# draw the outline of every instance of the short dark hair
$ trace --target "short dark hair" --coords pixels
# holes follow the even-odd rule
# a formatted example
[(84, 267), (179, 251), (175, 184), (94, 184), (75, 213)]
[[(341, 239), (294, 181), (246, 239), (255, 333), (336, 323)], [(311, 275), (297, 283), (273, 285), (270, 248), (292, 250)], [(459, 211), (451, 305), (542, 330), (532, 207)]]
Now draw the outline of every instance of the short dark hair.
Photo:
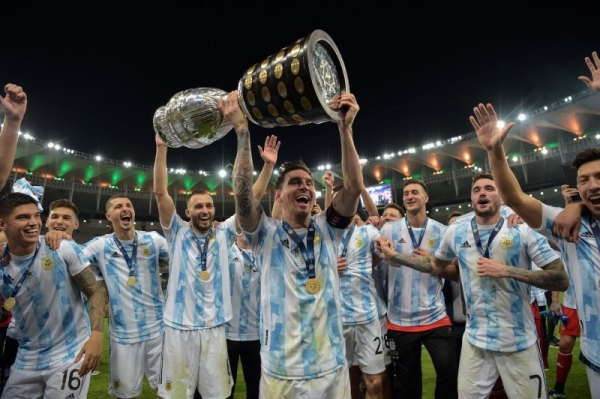
[(600, 148), (595, 147), (593, 148), (589, 148), (578, 153), (575, 157), (571, 163), (571, 167), (575, 168), (577, 171), (583, 164), (594, 161), (600, 160)]
[(206, 191), (208, 190), (197, 189), (195, 190), (194, 190), (189, 194), (187, 195), (186, 200), (186, 204), (189, 204), (189, 201), (193, 196), (198, 195), (206, 195), (210, 196), (210, 192)]
[(109, 211), (111, 206), (112, 206), (112, 201), (115, 199), (121, 198), (125, 198), (128, 199), (128, 197), (124, 195), (120, 194), (116, 194), (118, 195), (114, 195), (109, 198), (106, 203), (105, 206), (107, 212)]
[(279, 191), (282, 187), (285, 179), (285, 175), (290, 172), (296, 170), (302, 170), (306, 172), (311, 176), (312, 176), (310, 169), (301, 159), (296, 161), (287, 161), (282, 164), (279, 168), (279, 175), (276, 181), (275, 186)]
[(71, 209), (74, 213), (76, 218), (78, 218), (79, 211), (75, 204), (71, 201), (67, 199), (60, 199), (52, 202), (49, 207), (51, 213), (55, 208), (66, 208)]
[(458, 211), (454, 211), (450, 213), (447, 219), (447, 223), (449, 223), (452, 218), (461, 216), (465, 213)]
[(428, 189), (426, 185), (423, 180), (418, 179), (414, 178), (411, 178), (404, 180), (403, 186), (403, 190), (407, 185), (413, 184), (417, 184), (421, 186), (424, 190), (425, 194), (428, 194)]
[(494, 180), (492, 174), (488, 172), (483, 171), (475, 173), (472, 177), (472, 185), (473, 187), (474, 183), (481, 179), (487, 179)]
[(395, 209), (399, 211), (401, 217), (403, 217), (405, 216), (405, 212), (402, 207), (397, 204), (393, 203), (392, 203), (385, 205), (383, 209), (383, 212), (389, 208)]
[(0, 218), (6, 218), (13, 212), (15, 208), (22, 205), (33, 204), (37, 207), (37, 203), (35, 199), (27, 194), (19, 193), (11, 193), (0, 196)]

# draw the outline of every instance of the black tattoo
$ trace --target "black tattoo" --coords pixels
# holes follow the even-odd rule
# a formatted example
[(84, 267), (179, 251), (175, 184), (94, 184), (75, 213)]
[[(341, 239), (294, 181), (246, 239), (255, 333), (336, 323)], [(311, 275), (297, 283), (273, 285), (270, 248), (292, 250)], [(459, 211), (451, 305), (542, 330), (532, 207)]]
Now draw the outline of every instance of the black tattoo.
[(433, 264), (431, 257), (427, 256), (428, 257), (418, 256), (414, 255), (408, 256), (401, 254), (396, 254), (393, 258), (387, 261), (393, 266), (397, 266), (401, 265), (409, 267), (423, 273), (432, 273), (434, 269)]
[(509, 277), (536, 287), (551, 291), (566, 291), (569, 285), (569, 280), (564, 268), (561, 259), (557, 259), (542, 268), (542, 271), (537, 271), (521, 269), (516, 267), (508, 267), (508, 277)]
[(103, 332), (103, 327), (104, 323), (106, 296), (105, 291), (98, 282), (91, 268), (89, 266), (74, 277), (74, 279), (82, 292), (88, 299), (88, 307), (90, 320), (92, 327), (92, 331)]

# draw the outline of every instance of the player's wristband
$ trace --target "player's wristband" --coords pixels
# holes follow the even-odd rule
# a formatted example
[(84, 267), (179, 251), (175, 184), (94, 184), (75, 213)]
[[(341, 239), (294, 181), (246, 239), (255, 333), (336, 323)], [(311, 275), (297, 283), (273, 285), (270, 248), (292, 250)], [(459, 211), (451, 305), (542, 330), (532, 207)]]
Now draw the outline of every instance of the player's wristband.
[(331, 204), (327, 209), (326, 214), (326, 220), (332, 227), (341, 229), (345, 229), (349, 225), (353, 218), (352, 216), (348, 217), (340, 215), (333, 207)]

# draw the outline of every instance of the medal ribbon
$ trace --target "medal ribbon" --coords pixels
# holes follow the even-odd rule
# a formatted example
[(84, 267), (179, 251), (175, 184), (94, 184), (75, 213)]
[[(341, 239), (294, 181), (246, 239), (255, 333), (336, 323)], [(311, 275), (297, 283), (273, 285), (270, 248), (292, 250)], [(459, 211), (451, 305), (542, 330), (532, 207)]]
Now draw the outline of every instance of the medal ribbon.
[(294, 242), (300, 250), (303, 257), (306, 263), (309, 277), (309, 279), (315, 278), (316, 274), (315, 271), (314, 248), (314, 240), (315, 232), (314, 223), (312, 218), (307, 233), (307, 246), (305, 246), (302, 240), (298, 235), (285, 220), (282, 223), (284, 229), (288, 235)]
[(589, 217), (589, 223), (592, 229), (593, 234), (597, 244), (598, 249), (600, 250), (600, 227), (598, 223), (598, 220), (597, 222), (591, 214)]
[(255, 266), (254, 261), (243, 249), (238, 247), (244, 259), (244, 261), (249, 263), (253, 271), (256, 271), (256, 267)]
[(428, 219), (428, 217), (425, 218), (422, 228), (420, 233), (418, 242), (416, 241), (412, 228), (408, 219), (408, 217), (405, 217), (405, 220), (406, 224), (412, 243), (413, 249), (418, 249), (420, 246), (424, 237), (425, 232), (427, 227)]
[[(18, 282), (14, 288), (12, 293), (10, 297), (15, 298), (22, 286), (24, 282), (28, 275), (28, 273), (34, 262), (38, 253), (40, 248), (40, 245), (38, 241), (35, 252), (33, 256)], [(9, 277), (4, 273), (3, 278), (5, 286), (12, 287), (12, 283)], [(2, 259), (5, 259), (8, 253), (8, 244), (6, 244), (3, 253)]]
[(198, 249), (199, 253), (199, 258), (201, 266), (202, 271), (206, 271), (207, 265), (207, 251), (210, 240), (214, 237), (214, 232), (211, 226), (203, 245), (193, 231), (190, 230), (191, 237), (190, 235), (191, 240), (195, 243)]
[(134, 235), (133, 244), (132, 256), (130, 258), (125, 249), (123, 245), (113, 232), (113, 239), (123, 256), (126, 262), (129, 269), (129, 275), (130, 277), (134, 276), (135, 266), (136, 266), (137, 250), (137, 234)]
[(341, 258), (345, 258), (347, 253), (348, 248), (348, 244), (351, 237), (352, 236), (355, 229), (355, 225), (352, 225), (351, 229), (346, 231), (342, 239), (342, 251), (339, 257)]
[(478, 227), (474, 216), (471, 221), (471, 225), (476, 246), (483, 257), (489, 258), (489, 250), (492, 243), (495, 237), (499, 231), (502, 226), (504, 221), (504, 217), (501, 217), (488, 239), (487, 245), (485, 251), (483, 250), (480, 238), (479, 233)]

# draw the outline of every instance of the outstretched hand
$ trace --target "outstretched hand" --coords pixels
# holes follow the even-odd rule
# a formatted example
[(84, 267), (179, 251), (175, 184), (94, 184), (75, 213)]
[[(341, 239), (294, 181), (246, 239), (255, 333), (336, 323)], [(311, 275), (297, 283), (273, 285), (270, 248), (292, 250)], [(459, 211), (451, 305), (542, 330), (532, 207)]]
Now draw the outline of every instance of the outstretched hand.
[(155, 134), (155, 139), (156, 147), (159, 148), (163, 147), (167, 147), (163, 140), (162, 139), (158, 134)]
[(260, 155), (263, 160), (266, 164), (273, 165), (277, 162), (278, 155), (278, 151), (280, 147), (281, 142), (277, 140), (277, 136), (272, 135), (265, 138), (264, 148), (259, 145), (258, 147)]
[(324, 183), (327, 188), (331, 190), (333, 188), (334, 184), (334, 178), (335, 180), (334, 174), (330, 171), (326, 171), (322, 178)]
[(350, 128), (360, 108), (358, 104), (354, 95), (348, 92), (344, 92), (339, 95), (335, 95), (331, 100), (329, 104), (332, 109), (338, 111), (342, 118), (338, 123), (341, 128)]
[(7, 120), (15, 122), (21, 122), (25, 113), (27, 105), (27, 96), (22, 87), (11, 83), (9, 83), (4, 88), (6, 95), (5, 97), (0, 96), (0, 108), (4, 114), (6, 119)]
[(594, 62), (588, 57), (585, 58), (585, 61), (592, 75), (592, 81), (586, 76), (581, 76), (577, 78), (582, 81), (591, 89), (596, 91), (600, 91), (600, 59), (596, 51), (592, 53), (592, 58)]
[(476, 132), (479, 140), (482, 145), (487, 151), (491, 151), (502, 146), (502, 144), (508, 133), (515, 124), (514, 122), (508, 123), (502, 128), (498, 128), (498, 118), (492, 105), (488, 103), (487, 106), (481, 103), (474, 109), (475, 116), (470, 116), (470, 121)]

